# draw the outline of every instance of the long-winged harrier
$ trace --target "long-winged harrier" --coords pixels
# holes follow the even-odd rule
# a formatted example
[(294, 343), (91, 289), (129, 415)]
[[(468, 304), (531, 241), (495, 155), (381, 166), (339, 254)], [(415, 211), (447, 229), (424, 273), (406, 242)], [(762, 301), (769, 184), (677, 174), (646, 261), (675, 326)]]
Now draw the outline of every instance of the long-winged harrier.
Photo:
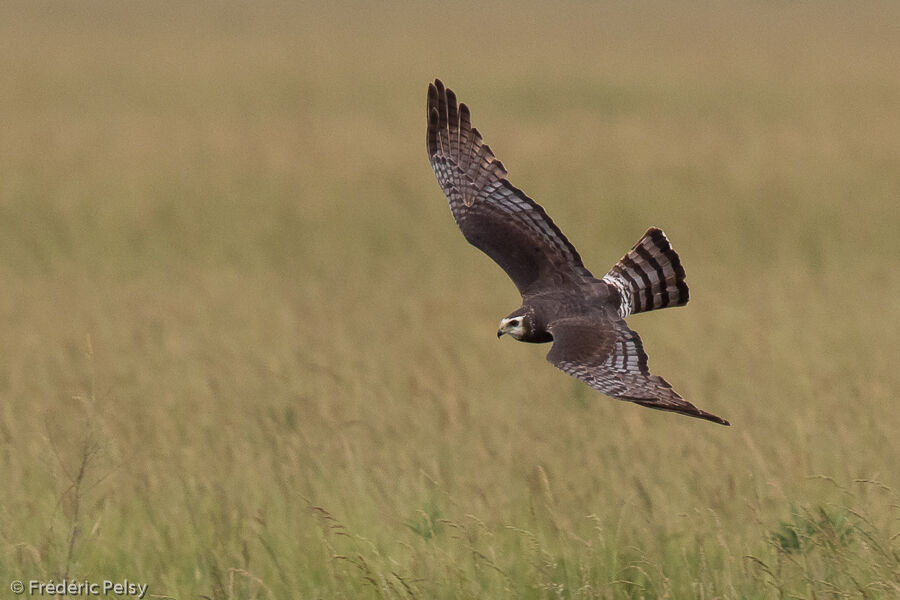
[(540, 206), (507, 180), (507, 171), (471, 124), (468, 106), (458, 103), (454, 93), (437, 80), (427, 88), (427, 152), (439, 184), (448, 198), (451, 212), (466, 239), (497, 262), (512, 280), (522, 296), (522, 306), (501, 320), (497, 336), (508, 334), (519, 341), (535, 343), (554, 342), (546, 358), (557, 367), (607, 395), (655, 409), (671, 411), (727, 425), (726, 420), (699, 409), (682, 398), (663, 378), (650, 374), (640, 338), (622, 319), (630, 314), (688, 304), (689, 294), (680, 260), (662, 230), (652, 227), (602, 279), (596, 279), (583, 264), (578, 252)]

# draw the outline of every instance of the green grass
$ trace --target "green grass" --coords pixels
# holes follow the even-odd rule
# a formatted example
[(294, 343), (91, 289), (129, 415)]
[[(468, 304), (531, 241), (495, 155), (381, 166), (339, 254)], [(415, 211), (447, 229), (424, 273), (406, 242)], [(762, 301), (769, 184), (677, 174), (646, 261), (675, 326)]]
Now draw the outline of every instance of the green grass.
[[(0, 581), (68, 578), (144, 582), (158, 598), (892, 598), (900, 594), (900, 370), (900, 87), (896, 4), (679, 4), (476, 4), (339, 6), (21, 2), (0, 7)], [(602, 274), (652, 225), (664, 227), (685, 264), (692, 293), (689, 307), (630, 318), (643, 338), (654, 369), (697, 405), (731, 420), (730, 428), (611, 401), (549, 366), (542, 347), (495, 340), (496, 323), (520, 302), (505, 275), (459, 235), (427, 163), (424, 146), (426, 84), (437, 75), (456, 90), (516, 183), (544, 205), (596, 274)]]

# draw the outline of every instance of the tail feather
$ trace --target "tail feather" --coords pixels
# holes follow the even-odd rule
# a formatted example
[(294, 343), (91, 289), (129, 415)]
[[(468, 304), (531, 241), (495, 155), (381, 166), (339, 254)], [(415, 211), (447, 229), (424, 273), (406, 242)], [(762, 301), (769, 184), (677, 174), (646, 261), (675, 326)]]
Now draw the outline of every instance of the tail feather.
[(657, 228), (650, 228), (626, 255), (601, 279), (616, 288), (619, 292), (621, 300), (618, 313), (623, 317), (633, 314), (673, 306), (684, 306), (689, 300), (689, 291), (685, 281), (685, 273), (678, 256), (663, 231)]

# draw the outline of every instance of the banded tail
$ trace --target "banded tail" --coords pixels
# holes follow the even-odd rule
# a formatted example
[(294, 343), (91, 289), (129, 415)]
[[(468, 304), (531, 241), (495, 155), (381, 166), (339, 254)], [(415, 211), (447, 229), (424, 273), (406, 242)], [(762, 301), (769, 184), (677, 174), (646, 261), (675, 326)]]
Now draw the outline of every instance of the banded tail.
[(623, 318), (631, 314), (673, 306), (683, 306), (689, 302), (689, 291), (685, 281), (685, 273), (678, 255), (674, 250), (664, 232), (657, 228), (650, 228), (635, 245), (602, 279), (620, 292), (621, 302), (618, 313)]

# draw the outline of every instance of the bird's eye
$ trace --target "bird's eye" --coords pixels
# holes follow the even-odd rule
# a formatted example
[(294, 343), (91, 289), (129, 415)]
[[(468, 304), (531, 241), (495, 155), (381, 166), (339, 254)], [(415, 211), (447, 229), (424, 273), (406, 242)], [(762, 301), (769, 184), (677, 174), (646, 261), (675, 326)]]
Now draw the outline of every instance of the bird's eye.
[(520, 324), (520, 320), (518, 319), (516, 319), (511, 321), (511, 325), (515, 326), (519, 326)]

